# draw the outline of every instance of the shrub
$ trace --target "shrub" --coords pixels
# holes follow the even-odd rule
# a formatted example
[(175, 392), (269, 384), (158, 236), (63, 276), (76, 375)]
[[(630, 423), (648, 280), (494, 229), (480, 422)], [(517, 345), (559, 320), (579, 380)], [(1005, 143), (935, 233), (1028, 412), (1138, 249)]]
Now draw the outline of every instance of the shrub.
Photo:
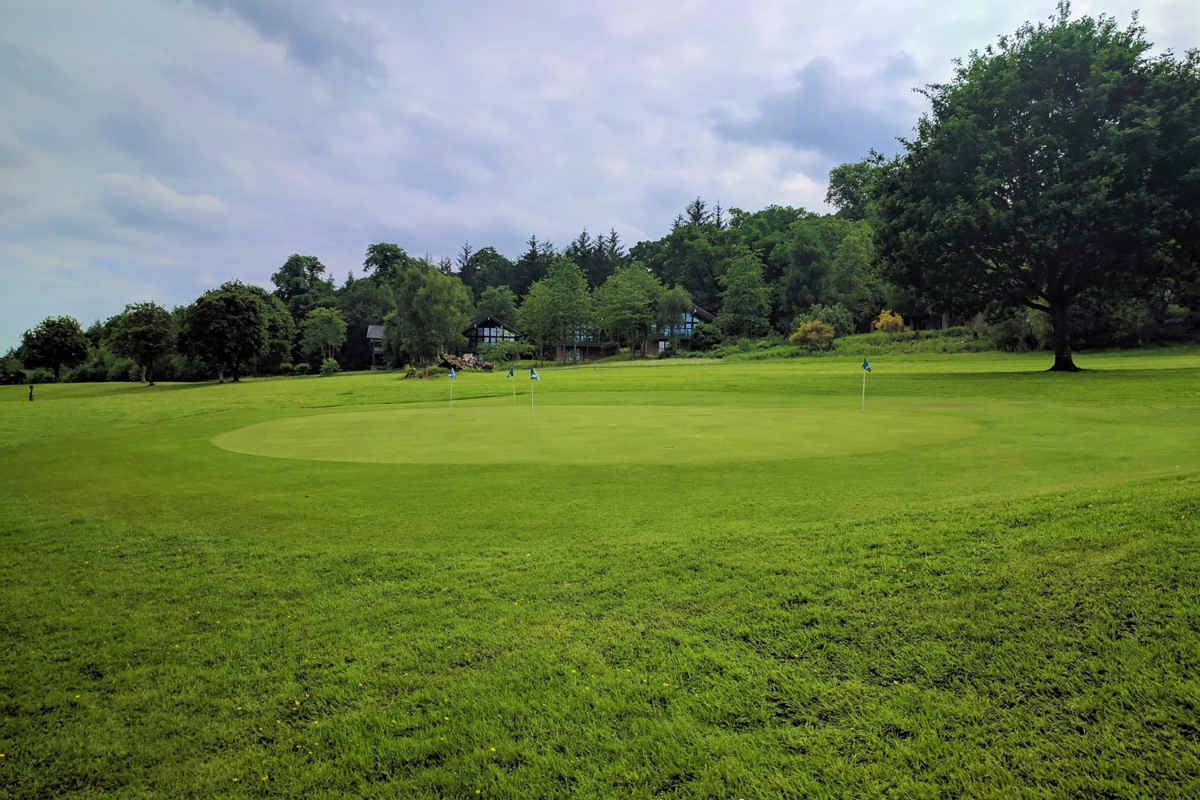
[(295, 375), (306, 375), (310, 370), (310, 364), (303, 362), (294, 364), (293, 371)]
[(535, 349), (532, 344), (525, 342), (502, 342), (494, 346), (488, 348), (485, 355), (484, 348), (480, 347), (481, 351), (478, 355), (485, 360), (501, 363), (528, 358), (533, 358), (535, 354)]
[(48, 368), (42, 367), (34, 369), (28, 380), (29, 383), (39, 384), (54, 383), (54, 371)]
[(293, 364), (289, 362), (282, 362), (279, 367), (279, 374), (284, 375), (293, 373), (295, 368)]
[(753, 349), (754, 344), (753, 340), (746, 338), (741, 338), (736, 343), (737, 351), (744, 353), (749, 352)]
[(692, 350), (701, 351), (706, 351), (711, 350), (721, 344), (723, 338), (721, 332), (715, 325), (707, 323), (699, 323), (693, 329), (690, 340), (690, 346)]
[(331, 376), (340, 372), (340, 366), (335, 358), (325, 358), (321, 365), (320, 375), (326, 377)]
[(809, 350), (822, 351), (830, 349), (836, 336), (835, 328), (828, 323), (818, 320), (812, 320), (800, 324), (797, 330), (789, 338), (790, 343)]
[(614, 340), (610, 340), (603, 343), (601, 347), (601, 353), (602, 357), (608, 357), (618, 355), (620, 351), (620, 343)]
[(901, 315), (885, 308), (881, 312), (876, 322), (876, 328), (892, 336), (904, 330), (904, 321)]
[(793, 322), (792, 329), (796, 330), (806, 322), (819, 321), (832, 327), (837, 337), (852, 335), (855, 331), (855, 325), (852, 313), (839, 303), (829, 306), (818, 304), (812, 305), (807, 313), (797, 316)]

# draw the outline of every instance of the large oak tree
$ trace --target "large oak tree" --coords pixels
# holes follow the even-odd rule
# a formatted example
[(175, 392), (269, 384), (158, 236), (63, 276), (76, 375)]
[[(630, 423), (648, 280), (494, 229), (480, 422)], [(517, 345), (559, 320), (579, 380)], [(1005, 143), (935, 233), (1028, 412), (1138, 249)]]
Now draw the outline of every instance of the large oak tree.
[(1071, 348), (1071, 310), (1076, 304), (1146, 294), (1195, 257), (1200, 215), (1200, 57), (1194, 51), (1178, 61), (1169, 53), (1154, 57), (1137, 21), (1122, 30), (1108, 17), (1072, 19), (1065, 2), (1048, 24), (1027, 25), (961, 64), (951, 82), (926, 88), (932, 107), (899, 157), (889, 163), (879, 181), (877, 247), (881, 263), (893, 281), (914, 288), (942, 309), (968, 315), (989, 307), (1026, 307), (1048, 313), (1054, 325), (1055, 370), (1075, 370)]

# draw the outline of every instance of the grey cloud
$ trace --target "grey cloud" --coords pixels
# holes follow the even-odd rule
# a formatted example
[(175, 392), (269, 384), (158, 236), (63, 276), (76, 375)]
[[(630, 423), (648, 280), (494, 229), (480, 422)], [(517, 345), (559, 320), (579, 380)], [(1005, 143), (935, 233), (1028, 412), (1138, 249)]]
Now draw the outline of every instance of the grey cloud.
[(204, 156), (193, 142), (179, 135), (172, 135), (165, 130), (154, 111), (136, 103), (128, 103), (124, 109), (104, 114), (97, 122), (97, 130), (104, 141), (134, 159), (146, 172), (166, 176), (181, 176), (201, 174), (210, 179), (219, 174), (220, 165)]
[(99, 185), (98, 209), (119, 224), (145, 232), (166, 232), (178, 235), (182, 238), (197, 234), (209, 237), (230, 223), (226, 216), (226, 207), (217, 197), (205, 194), (188, 195), (181, 193), (152, 177), (139, 177), (123, 174), (107, 174), (96, 177)]
[(28, 165), (32, 160), (30, 150), (15, 135), (0, 128), (0, 169), (14, 169)]
[(346, 73), (375, 76), (384, 74), (384, 67), (376, 52), (377, 33), (365, 23), (345, 19), (324, 3), (307, 0), (193, 0), (198, 4), (217, 12), (228, 12), (244, 21), (264, 39), (284, 45), (290, 58), (317, 73)]
[(866, 78), (858, 79), (842, 74), (830, 58), (814, 58), (795, 74), (795, 88), (766, 96), (760, 102), (757, 115), (749, 119), (731, 119), (727, 112), (714, 113), (716, 133), (729, 140), (754, 144), (782, 143), (797, 149), (815, 151), (831, 161), (858, 160), (872, 148), (884, 152), (897, 149), (896, 138), (914, 128), (919, 107), (908, 91), (915, 68), (912, 58), (902, 54), (890, 58), (881, 70)]

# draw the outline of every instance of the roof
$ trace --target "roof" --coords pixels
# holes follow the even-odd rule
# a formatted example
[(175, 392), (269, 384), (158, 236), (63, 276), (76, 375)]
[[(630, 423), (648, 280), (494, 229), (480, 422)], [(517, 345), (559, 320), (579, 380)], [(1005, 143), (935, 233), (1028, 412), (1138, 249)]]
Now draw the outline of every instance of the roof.
[(367, 328), (366, 338), (369, 340), (381, 340), (384, 338), (383, 333), (383, 325), (368, 325)]
[(517, 329), (500, 319), (492, 315), (482, 315), (473, 321), (462, 332), (465, 336), (472, 330), (481, 326), (496, 327), (500, 327), (515, 334), (520, 335), (520, 333)]
[(710, 323), (715, 320), (715, 316), (709, 312), (695, 305), (694, 304), (692, 314), (705, 323)]

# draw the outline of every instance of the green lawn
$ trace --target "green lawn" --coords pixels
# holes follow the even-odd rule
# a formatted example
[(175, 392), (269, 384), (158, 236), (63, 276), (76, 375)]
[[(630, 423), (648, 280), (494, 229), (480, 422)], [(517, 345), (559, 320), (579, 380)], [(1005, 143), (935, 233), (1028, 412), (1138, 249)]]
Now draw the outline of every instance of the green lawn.
[(518, 378), (516, 407), (505, 374), (459, 374), (451, 413), (448, 380), (402, 381), (396, 373), (252, 381), (222, 385), (71, 385), (0, 389), (0, 797), (825, 797), (1200, 797), (1200, 351), (1177, 349), (1079, 357), (1080, 375), (1047, 374), (1045, 354), (881, 357), (868, 377), (866, 414), (859, 413), (862, 359), (836, 357), (760, 362), (651, 362), (542, 369), (531, 425), (527, 374)]

